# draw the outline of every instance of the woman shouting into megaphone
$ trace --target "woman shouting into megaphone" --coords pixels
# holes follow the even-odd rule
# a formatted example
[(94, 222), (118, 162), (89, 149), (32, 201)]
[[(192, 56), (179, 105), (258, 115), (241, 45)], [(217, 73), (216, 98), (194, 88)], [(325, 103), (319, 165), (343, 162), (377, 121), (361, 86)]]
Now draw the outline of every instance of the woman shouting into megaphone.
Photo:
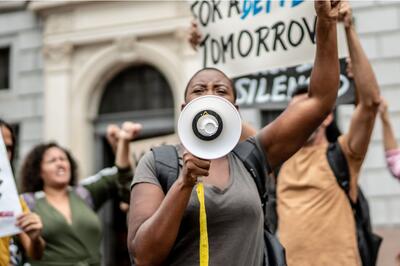
[[(169, 157), (178, 156), (179, 172), (174, 181), (165, 188), (161, 176), (154, 152), (149, 152), (141, 159), (135, 173), (131, 188), (131, 201), (129, 219), (128, 246), (136, 265), (256, 265), (267, 265), (264, 255), (264, 216), (257, 185), (254, 181), (252, 172), (247, 169), (242, 160), (233, 151), (218, 159), (207, 160), (199, 158), (185, 150), (181, 145), (176, 145), (176, 154)], [(254, 143), (256, 157), (265, 158), (262, 166), (270, 171), (281, 164), (298, 150), (331, 111), (335, 101), (339, 84), (339, 72), (336, 28), (339, 5), (338, 1), (315, 1), (315, 8), (317, 13), (316, 38), (317, 49), (313, 72), (311, 76), (308, 96), (290, 106), (274, 121), (260, 130), (256, 136), (244, 142)], [(184, 106), (201, 96), (210, 95), (221, 97), (235, 105), (236, 95), (231, 81), (221, 70), (206, 68), (197, 72), (187, 84)], [(198, 184), (198, 177), (201, 177), (204, 188), (206, 223), (206, 242), (202, 242), (204, 234), (202, 223), (201, 198), (196, 195)], [(168, 167), (173, 168), (173, 162)]]

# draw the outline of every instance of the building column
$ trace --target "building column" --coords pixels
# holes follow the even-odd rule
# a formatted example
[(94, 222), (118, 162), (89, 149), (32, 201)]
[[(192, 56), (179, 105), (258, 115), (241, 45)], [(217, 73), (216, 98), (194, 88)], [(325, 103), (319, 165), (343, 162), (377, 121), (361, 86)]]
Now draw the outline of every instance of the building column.
[(74, 130), (70, 128), (70, 111), (71, 71), (71, 57), (73, 49), (73, 45), (66, 43), (54, 45), (45, 45), (43, 52), (45, 57), (44, 72), (45, 73), (44, 80), (44, 139), (48, 141), (52, 140), (56, 141), (61, 145), (65, 147), (70, 147)]

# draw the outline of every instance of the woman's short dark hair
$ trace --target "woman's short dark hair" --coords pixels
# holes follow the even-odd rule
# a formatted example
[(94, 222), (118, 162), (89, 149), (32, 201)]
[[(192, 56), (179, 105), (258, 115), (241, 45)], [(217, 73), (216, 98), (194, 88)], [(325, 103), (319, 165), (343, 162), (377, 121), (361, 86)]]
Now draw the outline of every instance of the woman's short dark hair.
[(0, 117), (0, 128), (3, 127), (7, 128), (10, 131), (12, 140), (11, 157), (10, 163), (12, 164), (14, 157), (15, 153), (16, 141), (16, 137), (13, 129), (11, 125), (2, 119)]
[(54, 147), (60, 149), (65, 153), (70, 164), (71, 174), (70, 185), (72, 186), (76, 184), (77, 178), (77, 165), (75, 160), (71, 155), (69, 151), (63, 148), (54, 142), (50, 142), (37, 145), (29, 152), (24, 161), (21, 168), (21, 172), (20, 176), (21, 180), (22, 190), (23, 193), (28, 192), (34, 192), (43, 190), (44, 185), (43, 180), (41, 176), (41, 166), (45, 152), (49, 149)]

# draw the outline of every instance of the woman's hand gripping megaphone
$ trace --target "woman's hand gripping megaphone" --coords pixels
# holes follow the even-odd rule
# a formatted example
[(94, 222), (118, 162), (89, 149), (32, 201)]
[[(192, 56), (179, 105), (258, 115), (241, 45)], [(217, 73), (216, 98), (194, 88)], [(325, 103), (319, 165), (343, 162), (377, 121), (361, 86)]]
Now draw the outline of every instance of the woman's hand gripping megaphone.
[(185, 186), (194, 187), (200, 177), (205, 177), (209, 175), (209, 171), (211, 162), (210, 160), (201, 159), (197, 157), (186, 151), (183, 154), (183, 165), (180, 177), (179, 178), (183, 184)]

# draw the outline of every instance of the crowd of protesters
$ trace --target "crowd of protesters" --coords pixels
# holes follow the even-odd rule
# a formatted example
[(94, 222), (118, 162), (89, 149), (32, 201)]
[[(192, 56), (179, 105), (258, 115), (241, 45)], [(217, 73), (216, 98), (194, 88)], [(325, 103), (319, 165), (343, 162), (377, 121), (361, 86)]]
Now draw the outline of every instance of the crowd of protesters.
[[(65, 266), (81, 265), (102, 266), (100, 249), (102, 238), (101, 222), (96, 212), (109, 199), (120, 201), (122, 206), (129, 205), (127, 225), (128, 233), (127, 243), (133, 265), (199, 265), (200, 255), (199, 203), (196, 193), (198, 178), (202, 176), (206, 204), (209, 260), (206, 265), (272, 265), (307, 266), (312, 265), (367, 266), (376, 264), (376, 255), (381, 240), (366, 227), (366, 237), (377, 237), (362, 243), (359, 235), (358, 212), (363, 211), (364, 222), (369, 222), (368, 205), (361, 206), (365, 200), (358, 183), (361, 168), (367, 152), (378, 112), (382, 121), (384, 148), (388, 167), (393, 176), (400, 180), (400, 151), (390, 122), (387, 103), (380, 95), (378, 83), (355, 30), (350, 4), (346, 1), (315, 1), (316, 21), (316, 54), (309, 83), (296, 89), (286, 110), (272, 122), (257, 131), (244, 122), (240, 141), (235, 150), (221, 158), (208, 160), (195, 157), (180, 144), (175, 145), (170, 156), (177, 159), (177, 173), (172, 183), (165, 189), (153, 150), (144, 155), (133, 173), (130, 158), (130, 142), (135, 140), (141, 132), (142, 125), (127, 121), (120, 127), (111, 124), (107, 130), (107, 139), (115, 155), (115, 167), (104, 169), (91, 177), (78, 181), (77, 164), (68, 150), (54, 142), (41, 143), (31, 149), (20, 166), (21, 191), (20, 203), (24, 213), (17, 218), (17, 225), (22, 231), (19, 235), (0, 238), (0, 265)], [(355, 82), (356, 101), (348, 132), (342, 134), (336, 126), (333, 112), (339, 86), (339, 66), (336, 29), (338, 21), (344, 21), (351, 65), (347, 73)], [(201, 96), (212, 95), (221, 97), (235, 105), (237, 95), (231, 80), (223, 71), (213, 68), (204, 68), (195, 73), (187, 84), (182, 107)], [(273, 182), (266, 185), (276, 187), (276, 211), (275, 226), (266, 225), (266, 220), (272, 216), (264, 206), (254, 175), (245, 165), (248, 161), (262, 169), (264, 176)], [(15, 136), (10, 125), (0, 119), (0, 130), (12, 165), (15, 152)], [(279, 255), (271, 252), (269, 244), (279, 239), (278, 246), (284, 248), (282, 265), (277, 263)], [(195, 23), (193, 23), (189, 42), (195, 48), (201, 38)], [(235, 151), (250, 149), (253, 156), (245, 162)], [(265, 232), (274, 233), (276, 225), (278, 233), (271, 238), (266, 238)], [(360, 245), (367, 243), (377, 249), (364, 249)]]

